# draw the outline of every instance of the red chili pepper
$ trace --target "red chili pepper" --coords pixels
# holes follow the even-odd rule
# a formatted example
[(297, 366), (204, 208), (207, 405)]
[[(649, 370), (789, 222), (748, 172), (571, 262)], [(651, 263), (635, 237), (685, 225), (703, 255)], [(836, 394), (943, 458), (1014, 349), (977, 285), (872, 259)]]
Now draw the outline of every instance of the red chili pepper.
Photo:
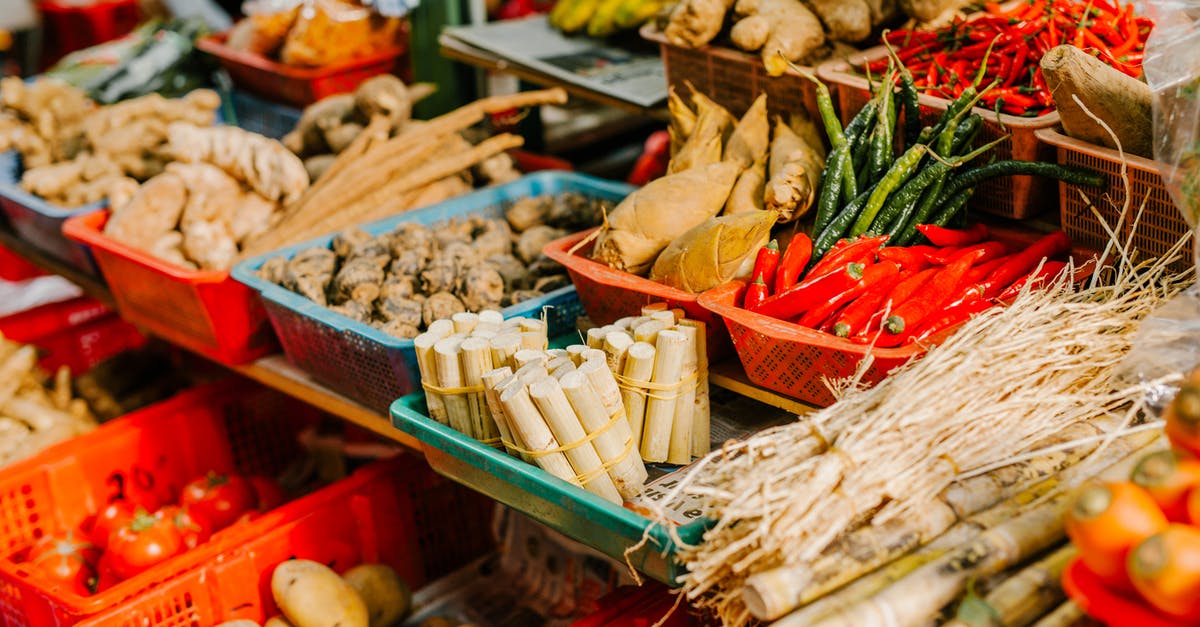
[(1007, 262), (996, 269), (983, 283), (985, 298), (994, 298), (1013, 282), (1036, 267), (1044, 259), (1054, 257), (1070, 250), (1070, 240), (1064, 232), (1057, 231), (1045, 236), (1019, 253), (1013, 255)]
[(825, 302), (848, 289), (861, 279), (866, 268), (864, 264), (852, 262), (847, 264), (840, 270), (809, 279), (787, 290), (769, 298), (757, 308), (751, 311), (782, 320), (792, 319)]
[(758, 251), (753, 271), (753, 275), (757, 277), (761, 275), (770, 293), (773, 289), (777, 270), (780, 263), (780, 252), (778, 244), (776, 240), (772, 239), (769, 243), (764, 246)]
[(1019, 46), (1015, 54), (1016, 55), (1007, 78), (1005, 82), (1005, 86), (1009, 86), (1015, 83), (1017, 79), (1025, 70), (1029, 50), (1027, 46)]
[(898, 283), (879, 307), (893, 310), (906, 302), (936, 275), (940, 272), (942, 268), (930, 268), (919, 272)]
[(806, 312), (796, 323), (803, 327), (817, 328), (841, 308), (862, 294), (865, 290), (881, 281), (896, 275), (899, 271), (899, 266), (890, 260), (868, 266), (860, 279), (849, 288)]
[(999, 300), (1006, 301), (1016, 297), (1027, 284), (1031, 284), (1035, 287), (1039, 287), (1043, 284), (1048, 283), (1057, 277), (1065, 268), (1067, 264), (1063, 262), (1050, 260), (1043, 264), (1040, 270), (1036, 270), (1019, 279), (1006, 288), (999, 296)]
[(919, 330), (905, 338), (904, 343), (912, 341), (922, 341), (945, 330), (963, 323), (975, 315), (992, 307), (994, 303), (979, 298), (967, 301), (945, 309), (939, 314), (933, 316), (923, 324)]
[(989, 233), (985, 224), (979, 223), (965, 230), (956, 230), (928, 224), (917, 225), (917, 230), (923, 234), (928, 240), (936, 246), (944, 247), (951, 246), (964, 246), (978, 243), (987, 239)]
[(866, 290), (832, 318), (831, 332), (840, 337), (849, 337), (857, 334), (866, 328), (871, 318), (877, 311), (888, 295), (893, 291), (896, 286), (916, 273), (911, 271), (902, 271), (876, 283)]
[(994, 241), (989, 241), (963, 248), (958, 252), (947, 259), (946, 264), (952, 263), (965, 256), (980, 251), (984, 254), (976, 257), (975, 265), (993, 260), (1008, 254), (1009, 250), (1008, 246), (1000, 242)]
[(902, 334), (906, 329), (911, 330), (917, 328), (926, 317), (937, 310), (952, 298), (963, 278), (975, 261), (972, 256), (966, 256), (938, 272), (918, 293), (895, 309), (884, 325), (892, 334)]
[(976, 283), (983, 280), (1008, 259), (1008, 256), (1002, 256), (977, 264), (971, 268), (964, 280), (966, 283)]
[(750, 310), (754, 310), (760, 307), (766, 299), (768, 295), (768, 289), (761, 273), (755, 275), (755, 279), (747, 289), (744, 297), (743, 308)]
[(775, 279), (775, 283), (771, 287), (772, 293), (778, 293), (795, 285), (810, 260), (812, 251), (812, 242), (809, 236), (803, 233), (796, 233), (792, 238), (782, 256)]
[(930, 252), (925, 253), (925, 257), (932, 265), (943, 266), (948, 264), (950, 258), (963, 250), (962, 246), (946, 246), (948, 247), (936, 248)]
[(863, 237), (853, 241), (839, 249), (835, 245), (809, 272), (806, 277), (815, 277), (841, 267), (847, 263), (855, 260), (865, 253), (873, 253), (881, 247), (889, 237), (885, 235), (869, 237)]
[(878, 256), (881, 260), (886, 260), (895, 262), (904, 270), (920, 271), (928, 267), (930, 263), (926, 256), (927, 252), (938, 250), (928, 246), (914, 246), (912, 247), (885, 247), (879, 251)]

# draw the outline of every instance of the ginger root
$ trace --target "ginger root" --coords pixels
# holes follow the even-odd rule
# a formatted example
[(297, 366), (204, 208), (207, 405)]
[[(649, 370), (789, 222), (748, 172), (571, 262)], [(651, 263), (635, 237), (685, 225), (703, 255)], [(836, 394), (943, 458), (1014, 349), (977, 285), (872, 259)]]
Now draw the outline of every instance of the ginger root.
[(298, 200), (308, 187), (309, 181), (303, 162), (278, 141), (235, 127), (200, 127), (189, 124), (176, 123), (169, 126), (169, 153), (177, 160), (190, 163), (205, 162), (216, 166), (268, 199), (289, 204)]

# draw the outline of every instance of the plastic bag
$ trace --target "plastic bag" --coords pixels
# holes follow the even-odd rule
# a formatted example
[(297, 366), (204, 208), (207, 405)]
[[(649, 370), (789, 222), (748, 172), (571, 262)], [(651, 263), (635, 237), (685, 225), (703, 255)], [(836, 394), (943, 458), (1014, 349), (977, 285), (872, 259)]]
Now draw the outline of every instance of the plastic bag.
[[(1195, 261), (1200, 268), (1200, 108), (1200, 0), (1148, 0), (1145, 7), (1157, 23), (1146, 44), (1143, 65), (1147, 82), (1154, 93), (1154, 153), (1169, 193), (1193, 231)], [(1167, 303), (1141, 324), (1133, 349), (1126, 357), (1122, 367), (1122, 377), (1130, 383), (1146, 383), (1189, 371), (1200, 364), (1200, 288), (1192, 286)], [(1148, 391), (1150, 407), (1161, 408), (1174, 394), (1177, 386), (1163, 383)], [(1135, 207), (1140, 200), (1133, 198)]]
[(279, 60), (288, 65), (319, 67), (371, 56), (397, 47), (403, 32), (403, 23), (399, 18), (385, 16), (368, 7), (339, 0), (253, 0), (243, 4), (243, 12), (248, 16), (231, 30), (228, 40), (230, 47), (270, 57), (278, 56)]

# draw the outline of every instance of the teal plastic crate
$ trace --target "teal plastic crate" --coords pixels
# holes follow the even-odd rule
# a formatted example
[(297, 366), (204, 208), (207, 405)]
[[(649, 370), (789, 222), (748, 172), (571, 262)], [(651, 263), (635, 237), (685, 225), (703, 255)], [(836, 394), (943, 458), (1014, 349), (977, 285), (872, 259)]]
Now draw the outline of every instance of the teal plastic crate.
[[(624, 563), (626, 549), (638, 544), (648, 531), (649, 539), (641, 548), (629, 555), (629, 562), (641, 572), (658, 581), (672, 585), (683, 572), (682, 566), (674, 559), (675, 545), (666, 530), (635, 511), (619, 506), (545, 472), (541, 468), (510, 456), (429, 418), (424, 393), (416, 393), (398, 399), (391, 406), (390, 414), (394, 426), (421, 441), (427, 462), (439, 473), (482, 493)], [(699, 543), (707, 523), (701, 519), (677, 528), (679, 537), (688, 544)]]
[[(392, 337), (368, 325), (338, 314), (282, 287), (261, 279), (255, 273), (267, 260), (277, 257), (289, 259), (304, 250), (314, 247), (329, 247), (333, 238), (332, 234), (244, 261), (232, 270), (234, 279), (258, 291), (286, 355), (291, 362), (330, 388), (381, 413), (386, 413), (394, 400), (419, 388), (420, 377), (412, 340)], [(361, 226), (367, 233), (378, 235), (392, 231), (402, 222), (415, 222), (431, 225), (469, 216), (501, 217), (507, 204), (524, 197), (571, 192), (617, 202), (634, 190), (631, 186), (571, 172), (548, 171), (528, 175), (506, 184), (484, 189), (426, 208), (408, 212)], [(574, 286), (567, 286), (502, 310), (505, 317), (536, 317), (545, 314), (551, 337), (570, 331), (583, 311)]]

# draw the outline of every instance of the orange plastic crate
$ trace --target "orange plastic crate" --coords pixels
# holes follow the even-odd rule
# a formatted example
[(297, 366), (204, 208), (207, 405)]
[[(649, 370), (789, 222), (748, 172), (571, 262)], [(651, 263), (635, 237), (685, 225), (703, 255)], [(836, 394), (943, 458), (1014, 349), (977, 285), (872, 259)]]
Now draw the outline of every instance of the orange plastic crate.
[[(190, 569), (257, 533), (256, 522), (239, 523), (220, 531), (207, 542), (96, 595), (81, 596), (41, 579), (19, 562), (25, 551), (40, 539), (60, 531), (81, 531), (95, 512), (122, 493), (136, 500), (174, 501), (185, 482), (211, 471), (275, 476), (302, 453), (296, 435), (320, 419), (320, 412), (297, 400), (239, 379), (202, 386), (102, 426), (90, 434), (50, 447), (33, 458), (5, 469), (0, 479), (0, 615), (9, 627), (70, 625), (118, 605), (122, 601)], [(277, 518), (275, 510), (260, 518), (264, 525)]]
[[(1069, 137), (1052, 128), (1037, 131), (1038, 139), (1057, 150), (1057, 162), (1063, 165), (1087, 168), (1103, 173), (1107, 180), (1107, 189), (1086, 188), (1059, 181), (1060, 215), (1063, 228), (1072, 239), (1098, 249), (1103, 249), (1111, 238), (1105, 225), (1114, 230), (1120, 242), (1126, 242), (1139, 253), (1156, 257), (1164, 255), (1191, 230), (1168, 193), (1157, 162), (1134, 155), (1125, 155), (1131, 195), (1129, 212), (1123, 216), (1121, 209), (1126, 199), (1126, 190), (1121, 174), (1122, 164), (1121, 155), (1115, 150)], [(1179, 258), (1171, 267), (1178, 272), (1193, 266), (1193, 240), (1189, 236)]]
[(13, 341), (35, 345), (39, 350), (39, 364), (50, 372), (65, 364), (75, 373), (83, 373), (97, 363), (124, 351), (144, 344), (146, 340), (133, 326), (122, 320), (104, 304), (88, 297), (81, 297), (67, 301), (49, 304), (0, 318), (0, 334)]
[(668, 84), (685, 97), (690, 93), (685, 83), (690, 82), (695, 88), (726, 108), (734, 115), (742, 116), (761, 92), (767, 94), (768, 108), (774, 113), (784, 115), (796, 111), (807, 111), (815, 114), (817, 110), (815, 84), (790, 70), (779, 77), (769, 76), (759, 55), (715, 45), (709, 45), (696, 49), (672, 45), (654, 23), (649, 23), (639, 31), (643, 39), (659, 44)]
[[(983, 118), (984, 123), (976, 139), (976, 145), (983, 145), (1007, 135), (1009, 139), (996, 146), (990, 154), (999, 160), (1052, 161), (1053, 150), (1038, 141), (1035, 131), (1057, 125), (1061, 119), (1056, 111), (1037, 118), (1026, 118), (997, 113), (976, 106), (973, 111)], [(1030, 176), (1012, 176), (993, 179), (980, 185), (973, 196), (971, 207), (998, 216), (1021, 219), (1054, 209), (1056, 198), (1053, 192), (1054, 180)], [(843, 124), (847, 124), (870, 99), (870, 87), (866, 78), (852, 70), (853, 66), (887, 56), (886, 48), (879, 46), (864, 51), (847, 59), (827, 62), (818, 68), (818, 76), (833, 92)], [(952, 101), (922, 93), (919, 98), (922, 125), (933, 127)]]
[(670, 308), (683, 308), (688, 318), (705, 323), (709, 360), (713, 361), (727, 354), (730, 348), (728, 333), (720, 319), (697, 302), (698, 295), (664, 285), (648, 279), (613, 269), (587, 257), (593, 247), (590, 243), (574, 253), (570, 250), (596, 230), (592, 229), (553, 241), (543, 249), (543, 253), (566, 268), (589, 319), (596, 325), (608, 325), (623, 317), (641, 315), (641, 308), (649, 303), (666, 302)]
[(407, 67), (406, 46), (400, 45), (373, 55), (337, 64), (316, 68), (290, 66), (253, 53), (234, 49), (226, 45), (227, 33), (205, 36), (197, 41), (197, 48), (213, 56), (228, 73), (239, 88), (256, 93), (271, 100), (302, 107), (333, 94), (351, 92), (362, 82), (378, 74), (397, 73), (409, 83), (411, 73)]
[(183, 269), (105, 236), (102, 231), (109, 215), (107, 209), (72, 218), (65, 223), (63, 230), (67, 237), (90, 247), (111, 290), (119, 312), (128, 321), (172, 342), (227, 364), (244, 363), (277, 350), (275, 337), (261, 301), (255, 291), (233, 280), (228, 271), (195, 271)]
[(260, 518), (241, 541), (189, 571), (140, 594), (108, 612), (78, 624), (82, 627), (207, 627), (238, 618), (261, 622), (278, 613), (270, 589), (271, 575), (277, 565), (293, 557), (323, 562), (339, 573), (361, 563), (387, 563), (413, 588), (462, 566), (490, 549), (489, 514), (494, 504), (483, 497), (436, 475), (426, 464), (414, 458), (402, 457), (374, 464), (333, 485)]

